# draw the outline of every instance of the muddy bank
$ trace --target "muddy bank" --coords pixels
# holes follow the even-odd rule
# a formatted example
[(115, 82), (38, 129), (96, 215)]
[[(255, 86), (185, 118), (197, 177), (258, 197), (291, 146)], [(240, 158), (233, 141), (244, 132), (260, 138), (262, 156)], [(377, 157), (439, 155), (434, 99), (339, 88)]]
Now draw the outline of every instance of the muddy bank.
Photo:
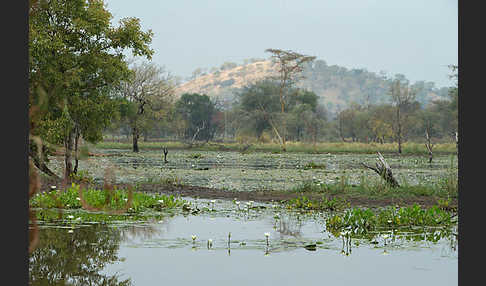
[[(277, 202), (292, 199), (301, 196), (301, 193), (285, 191), (273, 191), (269, 190), (263, 191), (233, 191), (196, 186), (182, 185), (173, 185), (147, 183), (138, 185), (138, 191), (144, 192), (159, 193), (169, 195), (182, 196), (207, 199), (225, 199), (229, 200), (236, 199), (241, 201), (272, 202)], [(397, 205), (404, 206), (416, 204), (420, 205), (424, 207), (429, 207), (437, 204), (437, 198), (429, 196), (412, 197), (404, 198), (386, 198), (352, 197), (345, 194), (334, 196), (334, 198), (343, 198), (350, 203), (351, 206), (370, 207), (377, 207), (393, 205)], [(61, 180), (57, 180), (53, 178), (41, 177), (41, 192), (49, 190), (51, 185), (55, 185), (59, 188), (66, 184)], [(305, 193), (305, 196), (311, 199), (317, 199), (321, 198), (323, 194), (319, 193)], [(135, 188), (135, 186), (130, 184), (115, 184), (118, 189)], [(91, 187), (98, 188), (102, 188), (102, 184), (84, 184)], [(451, 206), (453, 208), (457, 208), (457, 199), (453, 199)]]

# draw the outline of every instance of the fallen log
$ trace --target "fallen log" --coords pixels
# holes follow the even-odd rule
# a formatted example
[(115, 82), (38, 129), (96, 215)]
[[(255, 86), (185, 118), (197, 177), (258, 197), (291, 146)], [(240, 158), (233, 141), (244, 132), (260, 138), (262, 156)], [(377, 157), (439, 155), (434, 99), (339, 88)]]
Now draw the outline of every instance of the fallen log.
[(376, 163), (376, 167), (373, 167), (366, 164), (362, 162), (363, 166), (374, 171), (382, 177), (391, 187), (395, 188), (400, 186), (398, 182), (393, 175), (393, 173), (391, 168), (385, 160), (381, 153), (377, 152), (378, 154), (377, 162)]

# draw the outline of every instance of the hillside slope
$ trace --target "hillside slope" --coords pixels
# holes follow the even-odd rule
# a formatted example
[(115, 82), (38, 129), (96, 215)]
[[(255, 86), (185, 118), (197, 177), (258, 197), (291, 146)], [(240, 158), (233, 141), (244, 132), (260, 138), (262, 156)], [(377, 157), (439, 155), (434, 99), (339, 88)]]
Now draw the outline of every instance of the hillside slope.
[[(319, 97), (322, 104), (332, 113), (345, 108), (352, 102), (363, 104), (373, 104), (389, 102), (388, 87), (390, 80), (382, 74), (378, 74), (362, 69), (349, 69), (335, 65), (329, 66), (322, 60), (317, 60), (306, 66), (303, 73), (304, 79), (299, 82), (298, 86), (315, 92)], [(265, 78), (276, 75), (275, 66), (270, 60), (261, 60), (241, 65), (226, 65), (217, 70), (210, 73), (203, 73), (193, 79), (179, 85), (176, 90), (176, 95), (180, 96), (185, 93), (195, 93), (206, 94), (216, 100), (232, 102), (237, 92), (243, 87)], [(424, 105), (435, 99), (447, 98), (447, 88), (436, 89), (433, 82), (418, 81), (411, 85), (419, 90), (415, 98)]]

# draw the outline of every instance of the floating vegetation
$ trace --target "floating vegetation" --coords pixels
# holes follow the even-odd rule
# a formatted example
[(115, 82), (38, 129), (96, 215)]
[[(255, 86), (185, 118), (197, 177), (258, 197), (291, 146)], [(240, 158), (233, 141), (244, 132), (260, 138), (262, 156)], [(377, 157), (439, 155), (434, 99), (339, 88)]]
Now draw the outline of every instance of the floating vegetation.
[(297, 198), (288, 200), (284, 203), (287, 208), (290, 209), (316, 210), (322, 211), (329, 210), (331, 211), (344, 209), (349, 208), (350, 204), (343, 199), (339, 198), (330, 198), (330, 199), (325, 196), (323, 196), (320, 200), (316, 200), (310, 199), (305, 196), (302, 196)]
[(199, 159), (203, 158), (203, 155), (200, 153), (192, 153), (188, 155), (189, 158), (194, 159)]
[[(172, 195), (154, 194), (147, 194), (139, 192), (132, 192), (131, 203), (129, 205), (129, 191), (116, 189), (110, 190), (84, 189), (80, 190), (80, 186), (74, 183), (64, 190), (54, 189), (48, 192), (41, 193), (34, 196), (30, 201), (31, 207), (38, 208), (78, 209), (83, 207), (82, 199), (90, 206), (102, 210), (123, 210), (129, 206), (128, 212), (133, 213), (137, 213), (149, 210), (154, 210), (159, 211), (167, 209), (181, 208), (188, 202)], [(80, 199), (80, 191), (82, 195)]]
[(308, 163), (302, 167), (307, 170), (310, 169), (325, 169), (326, 167), (326, 165), (324, 164), (320, 164), (316, 163), (313, 161), (312, 161)]
[(342, 214), (335, 214), (329, 217), (326, 221), (326, 228), (331, 231), (339, 231), (346, 229), (356, 233), (364, 233), (381, 229), (392, 229), (402, 227), (427, 226), (449, 226), (455, 223), (453, 220), (454, 215), (450, 212), (444, 210), (436, 206), (426, 209), (422, 208), (418, 205), (414, 205), (409, 207), (389, 207), (379, 211), (375, 212), (370, 209), (355, 208), (348, 210)]

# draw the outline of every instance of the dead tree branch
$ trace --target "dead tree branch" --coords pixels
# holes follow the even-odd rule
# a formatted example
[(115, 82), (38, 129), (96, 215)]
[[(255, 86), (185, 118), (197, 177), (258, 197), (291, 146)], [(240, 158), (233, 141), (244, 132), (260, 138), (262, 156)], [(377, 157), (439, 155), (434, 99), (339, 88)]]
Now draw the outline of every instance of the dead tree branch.
[(374, 171), (382, 177), (391, 187), (395, 188), (400, 186), (398, 182), (393, 175), (391, 167), (388, 164), (384, 158), (381, 153), (377, 152), (378, 154), (377, 162), (376, 163), (376, 167), (373, 167), (368, 165), (364, 163), (362, 163), (363, 166)]

